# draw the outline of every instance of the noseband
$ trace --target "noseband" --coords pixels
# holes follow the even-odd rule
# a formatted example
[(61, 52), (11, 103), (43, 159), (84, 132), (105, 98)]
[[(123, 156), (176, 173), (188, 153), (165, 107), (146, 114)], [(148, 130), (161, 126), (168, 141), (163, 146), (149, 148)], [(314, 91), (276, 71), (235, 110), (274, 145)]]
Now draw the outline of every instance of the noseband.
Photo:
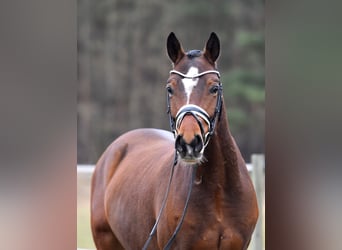
[[(222, 106), (222, 86), (221, 81), (218, 87), (217, 100), (215, 110), (213, 117), (210, 117), (208, 113), (203, 109), (197, 105), (191, 104), (187, 104), (180, 108), (176, 115), (176, 117), (172, 117), (171, 113), (170, 98), (169, 94), (167, 94), (167, 112), (169, 116), (171, 130), (176, 138), (177, 136), (177, 131), (180, 126), (182, 121), (186, 115), (192, 115), (196, 120), (200, 128), (204, 147), (203, 146), (203, 150), (207, 145), (210, 139), (214, 132), (216, 124), (217, 118), (219, 119), (220, 117)], [(175, 70), (171, 70), (170, 74), (175, 73), (183, 78), (194, 79), (200, 77), (207, 74), (213, 73), (217, 74), (220, 79), (220, 73), (215, 70), (210, 70), (199, 73), (191, 76), (187, 75)], [(208, 125), (208, 131), (206, 134), (204, 131), (203, 125), (199, 117)]]

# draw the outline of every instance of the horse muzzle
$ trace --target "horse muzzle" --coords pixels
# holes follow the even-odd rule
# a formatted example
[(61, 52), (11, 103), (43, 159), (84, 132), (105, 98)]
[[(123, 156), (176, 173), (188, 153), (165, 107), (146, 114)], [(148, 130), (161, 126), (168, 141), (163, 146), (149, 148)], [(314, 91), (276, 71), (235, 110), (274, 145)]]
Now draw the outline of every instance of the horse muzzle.
[(178, 135), (175, 142), (175, 147), (181, 159), (185, 162), (189, 164), (195, 164), (200, 162), (203, 156), (204, 145), (201, 136), (197, 135), (189, 142), (191, 143), (187, 143), (182, 135)]
[(175, 146), (176, 150), (182, 161), (186, 162), (188, 164), (193, 164), (200, 163), (202, 159), (204, 149), (206, 146), (207, 139), (209, 134), (206, 130), (210, 130), (211, 125), (209, 116), (206, 111), (196, 105), (190, 104), (182, 107), (178, 112), (176, 116), (175, 123), (175, 128), (176, 128), (174, 132), (176, 137)]

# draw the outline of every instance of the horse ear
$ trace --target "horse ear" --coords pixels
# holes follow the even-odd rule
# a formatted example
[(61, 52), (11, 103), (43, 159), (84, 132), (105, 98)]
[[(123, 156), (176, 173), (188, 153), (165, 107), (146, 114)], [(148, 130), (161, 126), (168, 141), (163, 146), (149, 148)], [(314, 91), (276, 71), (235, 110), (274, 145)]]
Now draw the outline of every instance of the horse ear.
[(182, 48), (180, 43), (177, 38), (173, 32), (171, 32), (168, 37), (167, 40), (167, 50), (169, 57), (174, 64), (176, 64), (185, 54)]
[(212, 32), (205, 46), (204, 52), (204, 56), (213, 64), (215, 64), (216, 61), (219, 56), (220, 52), (220, 42), (218, 36), (215, 34), (217, 33)]

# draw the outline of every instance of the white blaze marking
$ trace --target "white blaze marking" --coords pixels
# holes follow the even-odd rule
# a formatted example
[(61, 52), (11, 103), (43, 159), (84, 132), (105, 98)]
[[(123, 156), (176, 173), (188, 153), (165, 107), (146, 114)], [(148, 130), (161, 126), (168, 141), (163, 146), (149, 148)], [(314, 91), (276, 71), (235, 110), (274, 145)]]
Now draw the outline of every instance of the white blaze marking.
[[(197, 85), (198, 81), (198, 77), (196, 78), (184, 78), (182, 81), (187, 97), (187, 104), (189, 104), (190, 96), (194, 87)], [(190, 68), (186, 74), (186, 76), (187, 76), (191, 77), (197, 74), (198, 74), (198, 68), (194, 67), (190, 67)]]

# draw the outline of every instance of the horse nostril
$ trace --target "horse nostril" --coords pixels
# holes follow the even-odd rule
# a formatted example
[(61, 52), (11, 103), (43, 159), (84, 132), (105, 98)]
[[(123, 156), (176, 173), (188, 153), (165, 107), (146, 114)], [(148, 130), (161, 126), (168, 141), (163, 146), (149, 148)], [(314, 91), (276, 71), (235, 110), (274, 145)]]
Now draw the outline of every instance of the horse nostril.
[(176, 150), (180, 153), (181, 153), (185, 152), (186, 148), (185, 142), (182, 136), (178, 135), (176, 139), (175, 144)]
[(187, 157), (185, 156), (192, 157), (198, 157), (199, 153), (202, 151), (203, 147), (203, 143), (201, 137), (198, 135), (196, 135), (192, 141), (189, 144), (185, 142), (185, 141), (183, 137), (184, 136), (178, 135), (175, 142), (175, 147), (178, 152), (182, 157)]
[(198, 135), (197, 134), (191, 143), (192, 148), (193, 146), (194, 152), (198, 154), (202, 150), (203, 146), (202, 140), (200, 136)]

